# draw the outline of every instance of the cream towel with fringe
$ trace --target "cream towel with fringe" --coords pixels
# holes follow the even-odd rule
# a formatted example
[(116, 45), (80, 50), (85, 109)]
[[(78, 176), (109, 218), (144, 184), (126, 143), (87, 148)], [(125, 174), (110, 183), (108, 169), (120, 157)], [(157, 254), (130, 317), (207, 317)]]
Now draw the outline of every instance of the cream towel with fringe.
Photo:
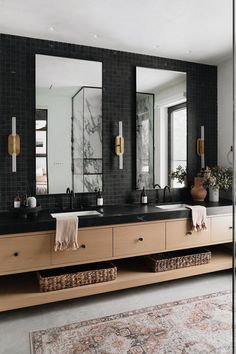
[(54, 249), (56, 251), (71, 250), (75, 250), (79, 248), (78, 239), (78, 228), (79, 220), (77, 216), (55, 216), (56, 220), (56, 233)]
[(208, 230), (207, 229), (207, 214), (206, 209), (204, 206), (198, 205), (190, 206), (192, 205), (186, 205), (187, 208), (191, 209), (192, 213), (192, 231)]

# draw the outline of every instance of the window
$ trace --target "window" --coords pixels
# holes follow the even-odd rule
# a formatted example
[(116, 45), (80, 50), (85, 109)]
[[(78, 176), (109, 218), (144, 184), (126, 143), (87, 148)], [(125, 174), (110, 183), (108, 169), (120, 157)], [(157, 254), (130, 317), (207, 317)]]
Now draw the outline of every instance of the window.
[[(184, 104), (179, 104), (168, 108), (168, 133), (169, 137), (168, 142), (169, 147), (168, 151), (169, 151), (168, 155), (169, 171), (175, 171), (180, 164), (185, 170), (187, 166), (187, 112), (186, 103), (182, 103)], [(180, 187), (180, 183), (175, 179), (170, 179), (169, 182), (172, 188), (176, 188)]]

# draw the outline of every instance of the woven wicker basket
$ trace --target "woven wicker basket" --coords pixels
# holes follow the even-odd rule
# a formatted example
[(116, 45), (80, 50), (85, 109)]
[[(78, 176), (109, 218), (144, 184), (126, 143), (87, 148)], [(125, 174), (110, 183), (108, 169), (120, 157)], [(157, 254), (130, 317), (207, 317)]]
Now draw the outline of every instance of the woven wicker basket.
[(154, 272), (162, 272), (181, 268), (200, 265), (209, 263), (211, 259), (211, 253), (208, 249), (197, 248), (196, 249), (192, 249), (176, 251), (173, 252), (161, 253), (148, 256), (145, 257), (146, 262), (150, 269)]
[(98, 263), (86, 265), (73, 266), (73, 267), (60, 268), (49, 270), (44, 270), (37, 273), (39, 283), (40, 291), (45, 292), (58, 290), (75, 287), (97, 283), (110, 281), (116, 279), (117, 275), (117, 267), (110, 262), (105, 262), (101, 263)]

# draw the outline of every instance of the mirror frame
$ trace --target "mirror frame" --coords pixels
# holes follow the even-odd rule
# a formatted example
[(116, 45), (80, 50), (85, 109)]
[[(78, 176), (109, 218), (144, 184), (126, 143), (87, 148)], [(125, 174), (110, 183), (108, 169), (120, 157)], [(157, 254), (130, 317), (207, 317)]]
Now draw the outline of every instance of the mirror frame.
[[(81, 56), (76, 57), (72, 55), (61, 53), (52, 53), (48, 51), (46, 53), (38, 51), (35, 51), (33, 55), (34, 61), (33, 59), (34, 71), (34, 88), (33, 86), (34, 104), (33, 108), (34, 110), (34, 128), (36, 120), (35, 117), (35, 113), (37, 109), (36, 104), (36, 56), (39, 55), (69, 59), (85, 61), (96, 62), (101, 64), (101, 86), (98, 88), (101, 88), (102, 100), (102, 118), (104, 114), (104, 90), (103, 85), (104, 75), (104, 65), (103, 60), (94, 59)], [(28, 189), (39, 198), (43, 197), (44, 198), (49, 198), (55, 196), (55, 197), (64, 196), (68, 194), (65, 192), (56, 193), (36, 194), (36, 155), (35, 151), (36, 145), (36, 133), (34, 135), (34, 151), (33, 156), (34, 167), (32, 171), (33, 182), (28, 185)], [(104, 158), (102, 157), (102, 181), (103, 193), (104, 191)], [(76, 192), (75, 195), (93, 195), (98, 192)], [(104, 155), (104, 130), (102, 126), (102, 156)], [(37, 131), (34, 129), (35, 132)]]
[[(183, 185), (185, 186), (179, 188), (171, 187), (172, 190), (183, 191), (187, 190), (189, 185), (189, 152), (188, 145), (189, 141), (188, 137), (189, 133), (189, 111), (188, 104), (189, 100), (188, 85), (189, 74), (187, 68), (183, 70), (179, 69), (173, 69), (161, 67), (154, 67), (150, 66), (150, 67), (139, 65), (135, 67), (135, 121), (134, 122), (135, 126), (135, 189), (136, 191), (140, 191), (142, 190), (137, 187), (137, 150), (136, 121), (136, 117), (137, 93), (139, 93), (137, 90), (137, 68), (147, 69), (160, 70), (177, 71), (186, 75), (186, 100), (187, 122), (187, 128), (186, 145), (187, 149), (186, 154), (187, 163), (186, 172), (187, 172), (186, 179), (186, 185)], [(153, 118), (153, 183), (155, 186), (155, 143), (154, 139), (155, 135), (155, 122)], [(150, 191), (154, 189), (154, 185), (152, 189), (146, 188), (145, 189)], [(169, 126), (168, 128), (168, 136), (169, 134)], [(169, 158), (168, 159), (168, 166), (169, 164)], [(169, 176), (168, 178), (168, 184), (169, 182)], [(155, 107), (153, 109), (155, 112)], [(169, 157), (169, 152), (168, 151), (168, 155)], [(164, 186), (162, 186), (163, 190)]]

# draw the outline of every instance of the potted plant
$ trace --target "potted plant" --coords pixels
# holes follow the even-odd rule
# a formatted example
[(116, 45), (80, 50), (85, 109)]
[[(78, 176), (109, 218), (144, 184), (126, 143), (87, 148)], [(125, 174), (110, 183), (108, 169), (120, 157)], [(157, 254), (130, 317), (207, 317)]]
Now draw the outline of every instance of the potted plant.
[(172, 179), (176, 179), (179, 184), (183, 184), (186, 185), (186, 179), (187, 173), (186, 168), (180, 165), (176, 168), (176, 170), (170, 173), (170, 178)]
[(213, 167), (207, 167), (200, 172), (200, 175), (202, 179), (204, 187), (209, 189), (209, 201), (216, 202), (220, 201), (219, 200), (219, 190), (221, 189), (225, 191), (231, 189), (233, 181), (233, 173), (232, 168), (228, 168), (219, 166), (215, 166)]

